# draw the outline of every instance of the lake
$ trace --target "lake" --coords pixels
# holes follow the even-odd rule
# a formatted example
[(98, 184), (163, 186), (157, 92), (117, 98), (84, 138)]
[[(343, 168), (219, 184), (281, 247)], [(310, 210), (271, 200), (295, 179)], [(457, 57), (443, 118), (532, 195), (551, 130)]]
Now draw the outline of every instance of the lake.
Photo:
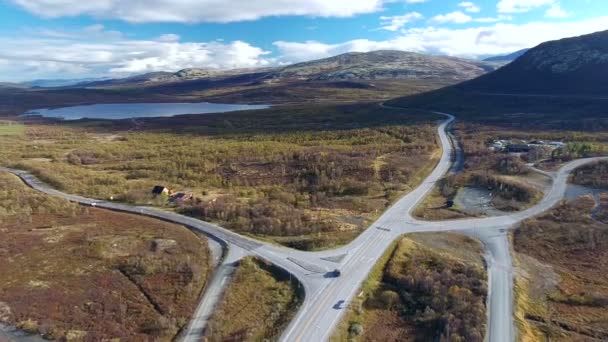
[(200, 102), (202, 103), (136, 103), (114, 104), (102, 104), (86, 105), (67, 107), (52, 109), (40, 109), (30, 110), (22, 115), (27, 116), (38, 115), (49, 118), (58, 118), (66, 120), (77, 120), (85, 118), (94, 119), (111, 119), (116, 120), (121, 119), (151, 117), (168, 117), (177, 115), (192, 114), (205, 114), (252, 110), (265, 109), (271, 107), (267, 105), (220, 104), (215, 103)]

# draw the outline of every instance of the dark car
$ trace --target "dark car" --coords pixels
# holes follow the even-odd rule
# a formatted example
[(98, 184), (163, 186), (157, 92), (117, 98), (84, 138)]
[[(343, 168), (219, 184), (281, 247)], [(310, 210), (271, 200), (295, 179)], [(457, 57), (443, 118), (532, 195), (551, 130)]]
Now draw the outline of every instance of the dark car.
[(344, 300), (339, 300), (333, 307), (333, 309), (338, 310), (342, 309), (344, 307), (342, 307), (345, 302)]

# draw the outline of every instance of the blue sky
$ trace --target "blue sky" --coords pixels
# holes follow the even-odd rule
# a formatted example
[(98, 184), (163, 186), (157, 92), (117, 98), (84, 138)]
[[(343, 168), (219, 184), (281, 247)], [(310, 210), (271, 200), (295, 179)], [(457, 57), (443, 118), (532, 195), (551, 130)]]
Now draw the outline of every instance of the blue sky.
[(158, 70), (173, 71), (189, 67), (226, 68), (248, 68), (272, 66), (325, 57), (352, 51), (366, 52), (381, 49), (391, 49), (474, 58), (510, 52), (546, 41), (608, 29), (608, 2), (604, 0), (297, 0), (91, 0), (0, 0), (0, 81), (14, 81), (41, 78), (117, 77)]

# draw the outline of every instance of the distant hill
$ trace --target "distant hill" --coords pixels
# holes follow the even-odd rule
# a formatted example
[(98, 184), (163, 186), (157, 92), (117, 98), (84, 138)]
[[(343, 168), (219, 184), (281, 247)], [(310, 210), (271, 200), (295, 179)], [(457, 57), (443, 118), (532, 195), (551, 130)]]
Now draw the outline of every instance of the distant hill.
[(529, 94), (563, 94), (582, 95), (597, 94), (608, 95), (608, 30), (587, 35), (544, 43), (530, 50), (519, 58), (496, 71), (459, 85), (458, 88), (468, 91), (472, 90), (482, 92)]
[(386, 79), (436, 79), (467, 80), (484, 74), (495, 69), (492, 65), (484, 62), (441, 56), (434, 56), (402, 51), (375, 51), (366, 53), (348, 53), (324, 59), (301, 63), (288, 66), (275, 71), (271, 77), (282, 79), (294, 79), (316, 81), (371, 80)]
[(483, 61), (488, 62), (511, 62), (515, 60), (523, 55), (531, 49), (523, 49), (518, 51), (517, 51), (507, 55), (495, 56), (484, 59)]
[(88, 87), (105, 87), (137, 85), (158, 86), (187, 82), (187, 86), (195, 86), (194, 80), (207, 87), (214, 83), (221, 85), (243, 85), (243, 81), (255, 83), (283, 83), (309, 81), (327, 81), (331, 82), (354, 81), (421, 79), (443, 80), (457, 82), (471, 79), (496, 69), (495, 65), (481, 61), (477, 61), (443, 56), (433, 56), (401, 51), (376, 51), (365, 53), (347, 53), (333, 57), (276, 68), (223, 70), (195, 68), (181, 70), (177, 72), (154, 72), (122, 79), (105, 80), (81, 85)]
[(17, 83), (4, 82), (0, 82), (0, 88), (22, 88), (25, 87)]
[(238, 69), (226, 70), (197, 68), (183, 69), (177, 72), (153, 72), (134, 76), (120, 79), (111, 79), (100, 81), (84, 83), (79, 84), (79, 86), (90, 87), (105, 87), (118, 86), (141, 85), (155, 85), (180, 82), (196, 80), (209, 80), (253, 73), (256, 73), (262, 70), (270, 70), (268, 69)]
[(42, 79), (24, 82), (19, 84), (26, 87), (39, 88), (53, 88), (73, 86), (84, 83), (88, 83), (102, 80), (108, 78), (84, 78), (80, 79)]

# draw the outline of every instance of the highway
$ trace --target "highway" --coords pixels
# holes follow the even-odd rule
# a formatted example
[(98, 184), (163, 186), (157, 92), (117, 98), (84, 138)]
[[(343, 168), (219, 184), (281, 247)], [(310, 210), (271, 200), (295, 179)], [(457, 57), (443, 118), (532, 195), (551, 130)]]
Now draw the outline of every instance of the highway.
[[(193, 319), (183, 337), (185, 341), (199, 340), (208, 318), (215, 307), (230, 276), (230, 265), (245, 255), (257, 256), (282, 268), (298, 279), (304, 288), (305, 298), (298, 312), (281, 337), (281, 341), (327, 341), (349, 304), (354, 298), (373, 267), (394, 241), (404, 234), (416, 232), (457, 232), (479, 238), (486, 248), (489, 278), (488, 321), (487, 339), (493, 342), (514, 341), (512, 283), (512, 264), (507, 232), (523, 220), (537, 215), (551, 208), (563, 198), (569, 173), (576, 168), (587, 163), (608, 158), (595, 158), (576, 160), (562, 167), (553, 177), (553, 185), (538, 205), (525, 211), (505, 216), (433, 222), (416, 220), (410, 214), (433, 188), (437, 182), (450, 170), (453, 148), (447, 131), (454, 120), (452, 115), (440, 113), (448, 118), (438, 126), (438, 135), (442, 148), (442, 154), (435, 169), (418, 187), (400, 199), (364, 232), (348, 245), (332, 250), (316, 252), (305, 252), (273, 245), (242, 236), (218, 226), (192, 218), (154, 208), (132, 206), (66, 194), (51, 188), (27, 172), (13, 169), (0, 168), (16, 175), (35, 190), (85, 205), (157, 218), (186, 226), (223, 244), (229, 251), (207, 288)], [(341, 277), (331, 277), (327, 273), (337, 268), (341, 270)], [(341, 308), (334, 308), (339, 301), (345, 301)]]

